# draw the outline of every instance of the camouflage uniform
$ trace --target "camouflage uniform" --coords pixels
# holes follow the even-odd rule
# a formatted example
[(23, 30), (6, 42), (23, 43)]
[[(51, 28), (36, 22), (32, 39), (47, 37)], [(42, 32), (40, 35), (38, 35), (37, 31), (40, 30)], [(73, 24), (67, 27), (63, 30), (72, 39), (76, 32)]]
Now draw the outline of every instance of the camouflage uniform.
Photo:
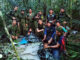
[(25, 14), (21, 14), (19, 15), (20, 23), (21, 34), (25, 35), (25, 34), (28, 29), (25, 25), (29, 23), (28, 22), (26, 19), (26, 15)]
[(17, 11), (14, 12), (14, 17), (15, 17), (17, 22), (21, 22), (19, 20), (19, 12)]
[(35, 22), (34, 17), (34, 13), (31, 14), (33, 15), (27, 14), (28, 23), (28, 27), (31, 28), (32, 28), (33, 32), (35, 32)]
[(62, 25), (63, 21), (68, 21), (69, 20), (67, 15), (64, 11), (64, 13), (59, 13), (59, 14), (58, 18)]
[(19, 35), (18, 32), (19, 32), (18, 27), (17, 25), (13, 26), (11, 25), (9, 26), (8, 26), (10, 34), (14, 36), (18, 36)]
[(19, 22), (19, 18), (18, 20), (19, 14), (19, 11), (13, 11), (15, 10), (11, 11), (8, 13), (8, 18), (9, 16), (12, 20), (12, 17), (15, 17), (17, 20), (15, 21)]

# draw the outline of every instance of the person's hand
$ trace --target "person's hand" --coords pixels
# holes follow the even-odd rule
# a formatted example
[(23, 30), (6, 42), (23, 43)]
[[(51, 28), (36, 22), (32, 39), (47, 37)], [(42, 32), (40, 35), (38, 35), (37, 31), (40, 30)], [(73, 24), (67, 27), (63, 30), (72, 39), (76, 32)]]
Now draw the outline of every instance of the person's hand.
[(44, 41), (46, 39), (44, 38), (41, 40)]
[(40, 32), (40, 30), (37, 30), (37, 32)]
[(41, 29), (41, 31), (44, 31), (44, 29)]

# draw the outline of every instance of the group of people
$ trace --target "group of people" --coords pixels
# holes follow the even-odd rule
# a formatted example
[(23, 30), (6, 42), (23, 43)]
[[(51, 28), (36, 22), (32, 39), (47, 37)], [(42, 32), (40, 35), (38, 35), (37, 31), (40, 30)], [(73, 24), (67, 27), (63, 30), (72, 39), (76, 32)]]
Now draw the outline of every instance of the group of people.
[(66, 51), (65, 45), (65, 41), (70, 30), (70, 29), (67, 25), (67, 16), (65, 12), (64, 8), (61, 8), (59, 13), (57, 18), (56, 15), (53, 10), (54, 9), (49, 9), (49, 13), (46, 17), (46, 19), (44, 16), (42, 11), (40, 11), (36, 14), (35, 15), (31, 8), (29, 9), (29, 13), (26, 13), (24, 9), (22, 9), (19, 13), (18, 8), (20, 7), (16, 6), (15, 5), (14, 10), (10, 11), (8, 14), (8, 16), (10, 16), (12, 20), (12, 24), (9, 28), (8, 26), (12, 39), (18, 39), (19, 36), (22, 35), (26, 36), (26, 34), (31, 35), (29, 34), (34, 33), (40, 40), (41, 38), (41, 42), (42, 41), (44, 45), (44, 49), (52, 48), (50, 49), (52, 49), (52, 53), (55, 60), (60, 60), (60, 52), (65, 51)]

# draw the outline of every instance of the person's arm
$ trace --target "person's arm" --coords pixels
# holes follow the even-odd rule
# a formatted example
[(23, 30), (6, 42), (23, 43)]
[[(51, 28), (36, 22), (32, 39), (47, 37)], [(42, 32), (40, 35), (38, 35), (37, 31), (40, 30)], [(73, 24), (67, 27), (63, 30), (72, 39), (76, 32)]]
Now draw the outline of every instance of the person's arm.
[(41, 29), (40, 32), (44, 31), (44, 29)]
[(37, 32), (41, 32), (40, 31), (37, 27), (37, 30), (36, 28)]
[(49, 41), (48, 40), (48, 44), (50, 44), (54, 38), (54, 37), (56, 33), (57, 32), (54, 32), (51, 37)]
[(64, 32), (64, 36), (66, 36), (67, 32), (67, 31), (63, 26), (62, 28)]
[(45, 30), (43, 29), (41, 29), (37, 28), (37, 30), (36, 28), (37, 32), (41, 32)]
[(44, 41), (46, 38), (47, 33), (47, 29), (45, 27), (44, 33), (44, 37), (42, 41)]
[(39, 29), (39, 23), (37, 26), (37, 30), (36, 28), (37, 32), (41, 32), (45, 30), (43, 29)]
[(54, 37), (56, 33), (57, 32), (53, 32), (52, 36), (50, 37), (54, 38)]
[(57, 41), (57, 44), (53, 46), (48, 46), (48, 48), (59, 48), (60, 45)]
[(66, 32), (68, 31), (63, 27), (62, 28), (64, 32)]
[(53, 39), (52, 36), (48, 42), (49, 45), (52, 41)]
[(62, 36), (57, 42), (57, 44), (52, 46), (50, 46), (46, 45), (45, 48), (59, 48), (62, 43), (62, 38), (63, 40)]
[(27, 28), (28, 24), (27, 15), (25, 18), (25, 25)]
[(54, 17), (53, 23), (57, 22), (56, 21), (56, 14)]
[(44, 37), (42, 41), (44, 41), (46, 39), (46, 35), (44, 35)]
[(52, 46), (46, 45), (45, 44), (45, 48), (59, 48), (60, 45), (57, 41), (57, 44)]

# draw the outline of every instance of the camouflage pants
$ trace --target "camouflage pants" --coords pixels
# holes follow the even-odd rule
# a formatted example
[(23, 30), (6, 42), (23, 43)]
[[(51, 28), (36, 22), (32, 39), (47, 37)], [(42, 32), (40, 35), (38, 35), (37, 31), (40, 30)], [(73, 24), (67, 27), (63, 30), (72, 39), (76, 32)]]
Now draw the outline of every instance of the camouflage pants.
[(20, 26), (20, 31), (22, 35), (26, 35), (26, 31), (28, 30), (26, 26), (25, 27), (25, 23), (21, 23)]

